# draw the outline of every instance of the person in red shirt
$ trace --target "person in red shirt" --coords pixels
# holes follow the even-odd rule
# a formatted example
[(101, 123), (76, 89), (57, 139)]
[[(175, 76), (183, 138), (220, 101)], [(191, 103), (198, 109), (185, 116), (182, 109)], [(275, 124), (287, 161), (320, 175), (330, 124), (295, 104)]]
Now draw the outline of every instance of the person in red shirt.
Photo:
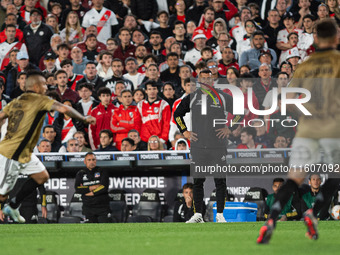
[(62, 61), (60, 65), (63, 70), (67, 72), (68, 78), (68, 82), (67, 87), (73, 90), (74, 91), (76, 90), (76, 86), (77, 82), (83, 78), (84, 77), (83, 75), (75, 74), (73, 72), (73, 65), (72, 60), (68, 59), (66, 59)]
[(157, 85), (154, 81), (150, 81), (145, 84), (147, 97), (149, 98), (147, 100), (143, 100), (138, 103), (137, 107), (142, 119), (142, 123), (140, 135), (143, 142), (148, 142), (150, 136), (154, 135), (158, 136), (163, 143), (165, 143), (168, 141), (168, 137), (170, 126), (171, 112), (169, 104), (164, 100), (157, 97), (158, 91)]
[(116, 147), (121, 151), (121, 145), (124, 138), (128, 137), (128, 132), (133, 129), (140, 131), (141, 123), (141, 117), (137, 109), (137, 105), (131, 105), (133, 101), (132, 94), (131, 90), (123, 90), (121, 93), (121, 99), (122, 103), (113, 116), (112, 121), (112, 132), (116, 134), (115, 143), (116, 141)]
[(230, 67), (234, 67), (238, 70), (239, 70), (239, 66), (235, 58), (235, 54), (233, 50), (228, 46), (221, 50), (222, 55), (222, 59), (220, 60), (219, 61), (218, 67), (218, 71), (221, 76), (226, 77), (227, 71)]
[(211, 7), (207, 7), (204, 11), (203, 18), (202, 16), (201, 21), (199, 25), (195, 30), (194, 33), (195, 35), (195, 32), (200, 33), (204, 32), (202, 33), (206, 36), (207, 40), (211, 38), (212, 37), (213, 25), (215, 17), (215, 12), (213, 8)]
[(92, 125), (90, 125), (89, 130), (89, 138), (91, 146), (93, 150), (97, 149), (100, 144), (99, 138), (99, 134), (101, 130), (106, 129), (111, 129), (112, 115), (113, 117), (114, 111), (118, 108), (111, 104), (111, 91), (109, 88), (103, 87), (98, 90), (98, 96), (101, 102), (101, 103), (92, 110), (91, 115), (92, 116), (96, 118), (96, 124)]
[(237, 145), (237, 149), (256, 149), (267, 148), (263, 144), (257, 143), (256, 144), (254, 140), (256, 136), (256, 129), (253, 127), (247, 126), (249, 127), (246, 127), (242, 128), (241, 133), (241, 137), (242, 144)]

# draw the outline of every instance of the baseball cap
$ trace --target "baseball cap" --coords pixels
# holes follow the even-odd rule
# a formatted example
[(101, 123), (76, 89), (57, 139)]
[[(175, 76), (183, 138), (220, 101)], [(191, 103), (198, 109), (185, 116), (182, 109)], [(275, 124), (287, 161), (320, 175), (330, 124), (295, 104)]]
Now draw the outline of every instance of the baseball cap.
[(17, 60), (28, 59), (29, 59), (29, 57), (27, 53), (28, 52), (22, 51), (21, 51), (17, 53)]
[(33, 13), (37, 13), (41, 16), (43, 16), (42, 11), (39, 9), (34, 8), (34, 10), (33, 8), (30, 12), (30, 16), (34, 15), (33, 14)]
[(54, 54), (56, 53), (50, 52), (46, 52), (44, 56), (44, 60), (51, 59), (55, 59), (58, 57)]
[(286, 18), (290, 18), (294, 19), (294, 16), (292, 12), (287, 12), (283, 15), (282, 20), (285, 20)]
[(207, 39), (207, 38), (204, 33), (203, 30), (196, 30), (198, 31), (194, 31), (193, 35), (193, 39), (191, 40), (195, 41), (197, 39), (204, 38), (202, 39)]
[(261, 56), (265, 56), (266, 55), (270, 57), (272, 60), (273, 58), (270, 51), (268, 50), (263, 50), (263, 52), (262, 50), (258, 58), (259, 60)]

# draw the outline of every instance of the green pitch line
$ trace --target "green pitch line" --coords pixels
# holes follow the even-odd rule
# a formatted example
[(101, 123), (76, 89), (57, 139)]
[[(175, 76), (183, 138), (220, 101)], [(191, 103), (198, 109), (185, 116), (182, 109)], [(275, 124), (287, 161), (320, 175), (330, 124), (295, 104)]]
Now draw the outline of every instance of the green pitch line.
[(304, 237), (305, 228), (302, 222), (279, 222), (277, 228), (269, 245), (257, 245), (256, 240), (261, 223), (236, 223), (218, 224), (214, 223), (198, 224), (159, 223), (147, 224), (75, 224), (13, 225), (0, 225), (0, 234), (1, 254), (10, 255), (40, 254), (55, 255), (115, 254), (137, 255), (144, 254), (161, 255), (172, 254), (180, 255), (193, 254), (197, 255), (224, 254), (236, 255), (241, 254), (258, 255), (271, 254), (278, 255), (297, 254), (301, 255), (306, 254), (310, 255), (315, 254), (339, 254), (340, 246), (339, 234), (340, 230), (340, 221), (320, 222), (320, 239), (315, 242)]

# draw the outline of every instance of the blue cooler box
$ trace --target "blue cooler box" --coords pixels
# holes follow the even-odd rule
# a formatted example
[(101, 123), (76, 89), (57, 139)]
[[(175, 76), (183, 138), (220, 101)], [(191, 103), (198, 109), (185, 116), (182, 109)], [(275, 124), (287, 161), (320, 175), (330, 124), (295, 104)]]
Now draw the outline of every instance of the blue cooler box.
[[(244, 202), (226, 202), (223, 214), (227, 222), (254, 222), (256, 221), (257, 211), (257, 205), (256, 203)], [(213, 206), (214, 223), (215, 221), (216, 223), (216, 217), (217, 211), (216, 202)]]

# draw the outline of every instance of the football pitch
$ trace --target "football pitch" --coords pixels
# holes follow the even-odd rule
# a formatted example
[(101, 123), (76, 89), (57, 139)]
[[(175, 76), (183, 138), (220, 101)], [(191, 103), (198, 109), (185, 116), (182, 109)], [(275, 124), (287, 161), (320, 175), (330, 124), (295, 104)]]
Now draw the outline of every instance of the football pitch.
[(38, 254), (58, 255), (95, 254), (150, 254), (154, 255), (177, 254), (230, 254), (234, 255), (241, 254), (261, 255), (266, 254), (284, 255), (291, 254), (339, 254), (340, 248), (340, 221), (319, 222), (319, 240), (315, 241), (307, 239), (304, 235), (306, 229), (302, 222), (279, 222), (269, 245), (257, 245), (255, 241), (260, 227), (263, 223), (230, 223), (222, 224), (210, 223), (200, 224), (166, 223), (122, 224), (52, 224), (30, 225), (0, 225), (0, 244), (1, 254), (11, 255)]

